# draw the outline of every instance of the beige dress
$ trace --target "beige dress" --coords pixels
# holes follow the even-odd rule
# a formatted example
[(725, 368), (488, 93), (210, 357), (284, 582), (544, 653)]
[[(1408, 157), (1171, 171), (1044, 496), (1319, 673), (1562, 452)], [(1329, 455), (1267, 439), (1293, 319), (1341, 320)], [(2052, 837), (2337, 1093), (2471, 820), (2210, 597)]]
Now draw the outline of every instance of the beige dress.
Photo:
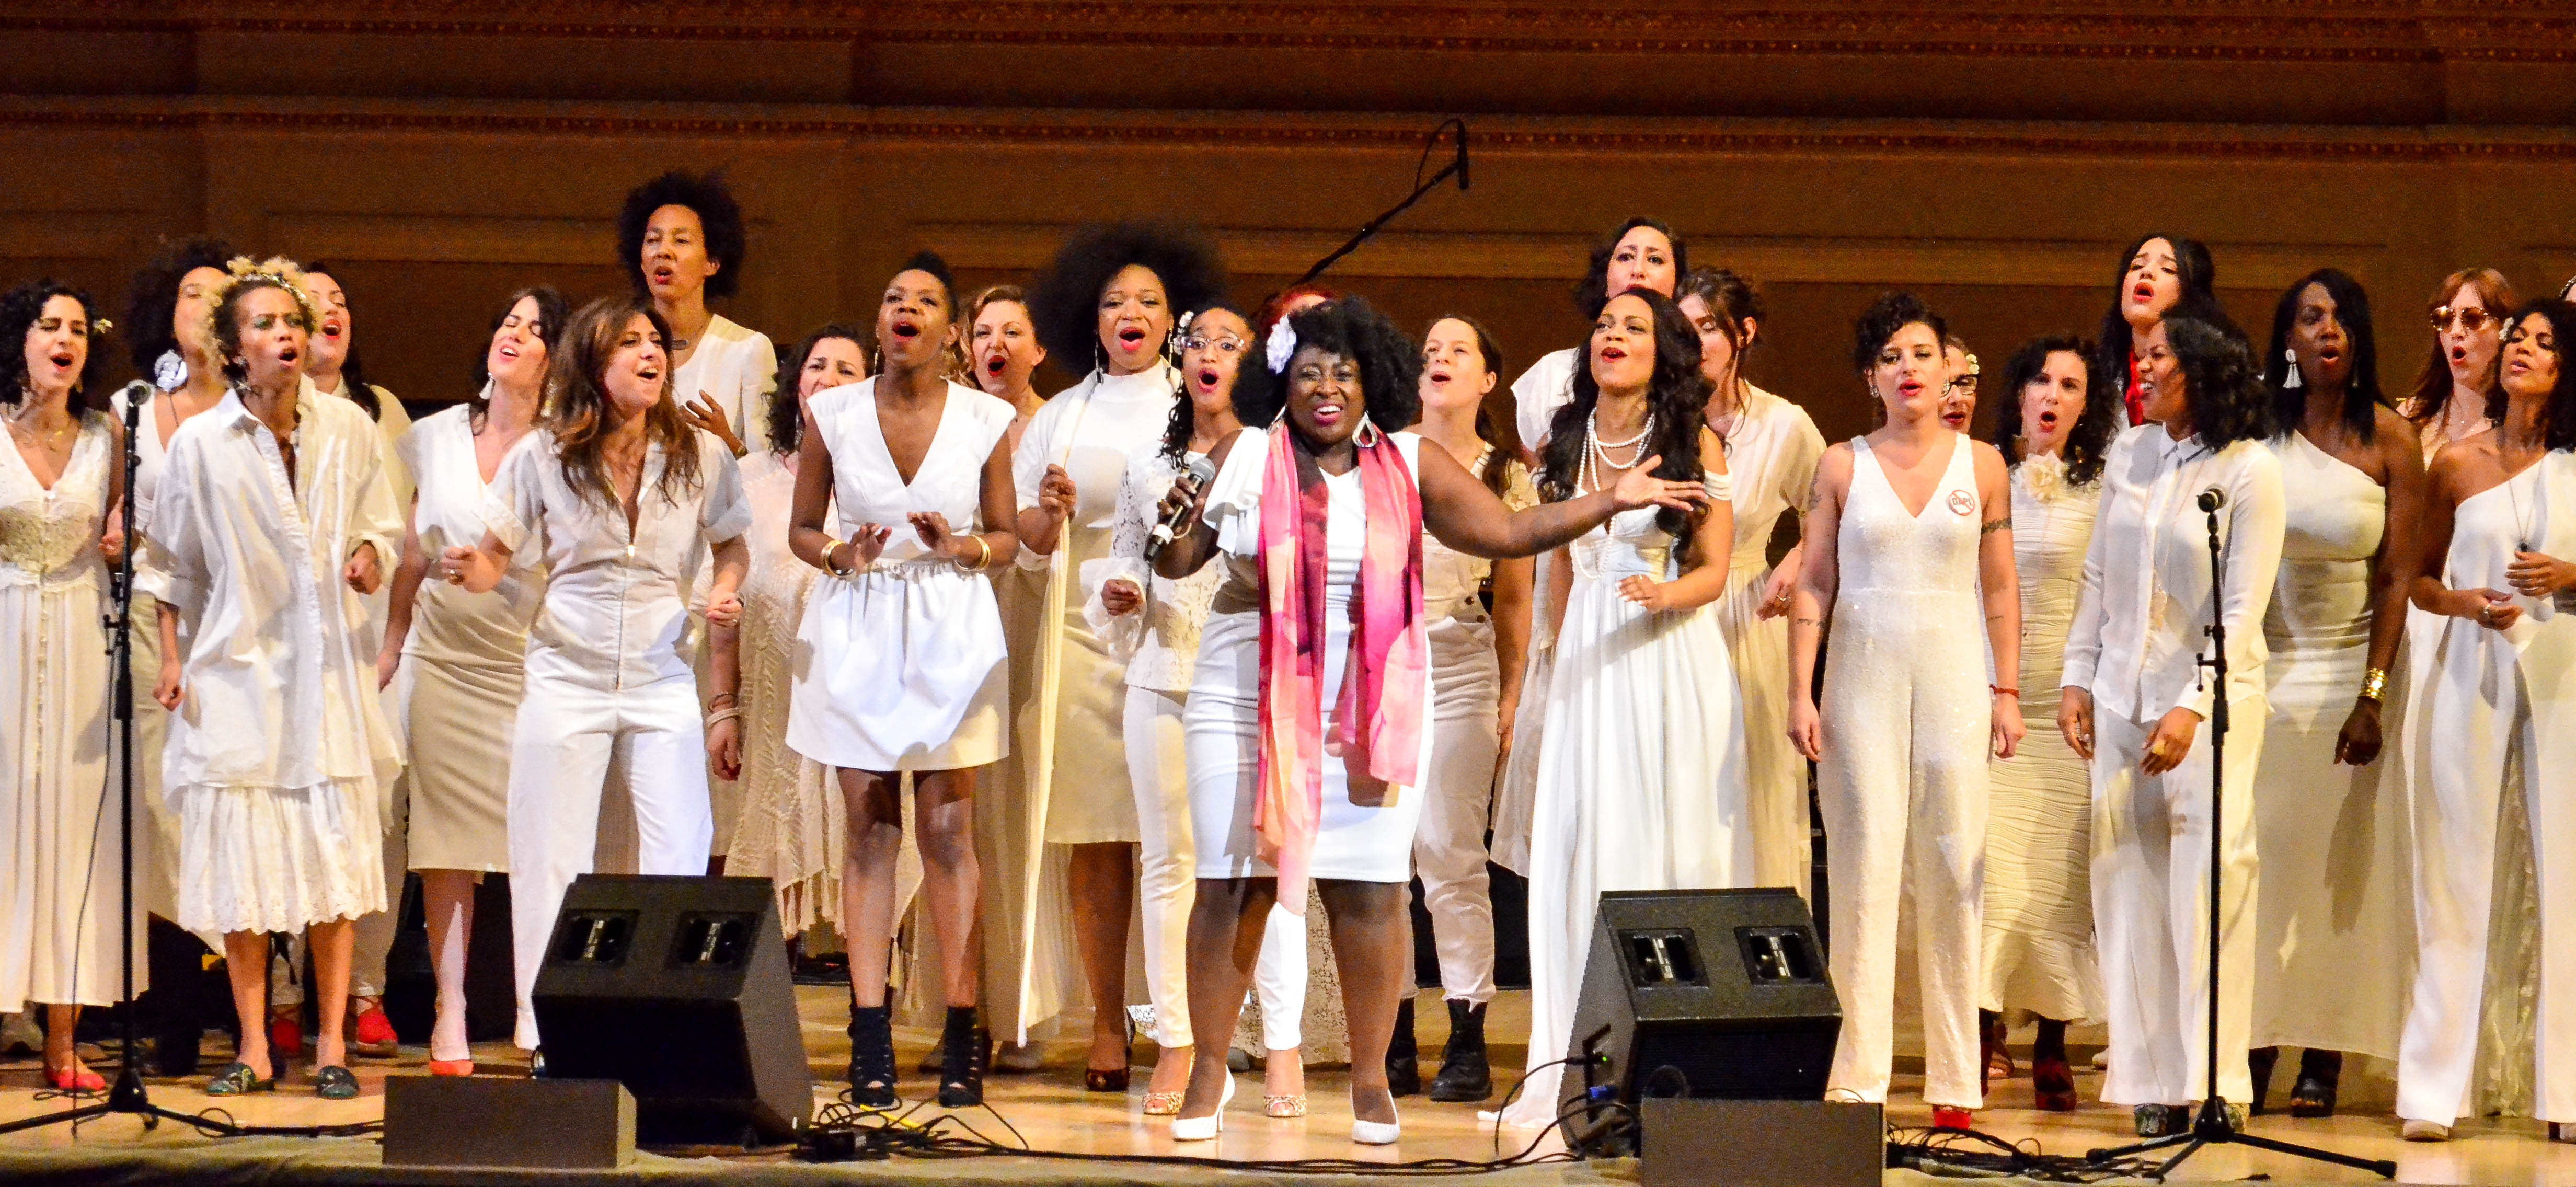
[(2068, 746), (2057, 727), (2066, 639), (2073, 618), (2100, 493), (2099, 483), (2070, 487), (2060, 458), (2047, 456), (2027, 459), (2012, 470), (2015, 569), (2020, 587), (2020, 703), (2027, 732), (2013, 758), (1991, 763), (1983, 902), (1983, 1010), (2027, 1010), (2059, 1022), (2104, 1018), (2104, 997), (2093, 931), (2091, 892), (2091, 781), (2087, 763)]
[(1748, 384), (1744, 406), (1725, 437), (1729, 474), (1735, 494), (1734, 528), (1725, 593), (1713, 604), (1735, 671), (1744, 726), (1748, 797), (1754, 849), (1753, 885), (1793, 887), (1806, 894), (1813, 851), (1808, 799), (1807, 763), (1789, 742), (1785, 726), (1789, 698), (1788, 615), (1760, 618), (1760, 603), (1772, 573), (1767, 551), (1778, 519), (1804, 505), (1826, 444), (1805, 409), (1783, 398)]

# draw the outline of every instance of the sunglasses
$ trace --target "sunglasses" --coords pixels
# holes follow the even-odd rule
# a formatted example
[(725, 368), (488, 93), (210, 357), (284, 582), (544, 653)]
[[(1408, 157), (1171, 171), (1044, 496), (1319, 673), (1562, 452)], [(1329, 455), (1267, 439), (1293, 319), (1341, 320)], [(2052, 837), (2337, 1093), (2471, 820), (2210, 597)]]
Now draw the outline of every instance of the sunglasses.
[(2446, 305), (2435, 309), (2431, 312), (2431, 324), (2437, 331), (2448, 331), (2455, 319), (2463, 330), (2474, 333), (2490, 323), (2502, 320), (2481, 307), (2456, 309)]

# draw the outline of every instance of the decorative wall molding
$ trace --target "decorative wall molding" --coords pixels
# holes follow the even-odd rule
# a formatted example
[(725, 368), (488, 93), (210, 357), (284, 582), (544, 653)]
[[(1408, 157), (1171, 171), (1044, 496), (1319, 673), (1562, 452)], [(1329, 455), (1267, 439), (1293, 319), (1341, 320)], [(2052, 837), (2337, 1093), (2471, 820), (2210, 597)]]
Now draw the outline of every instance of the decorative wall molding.
[[(414, 133), (854, 140), (885, 143), (1132, 146), (1142, 148), (1202, 145), (1279, 149), (1410, 150), (1420, 146), (1425, 128), (1418, 116), (866, 107), (835, 105), (736, 106), (686, 104), (196, 98), (0, 98), (0, 126), (168, 130), (209, 129), (358, 134)], [(2298, 125), (2128, 124), (2075, 122), (1699, 119), (1661, 120), (1491, 116), (1473, 123), (1478, 154), (1735, 154), (1908, 153), (2165, 159), (2576, 162), (2576, 130), (2560, 127), (2500, 128), (2348, 128)]]

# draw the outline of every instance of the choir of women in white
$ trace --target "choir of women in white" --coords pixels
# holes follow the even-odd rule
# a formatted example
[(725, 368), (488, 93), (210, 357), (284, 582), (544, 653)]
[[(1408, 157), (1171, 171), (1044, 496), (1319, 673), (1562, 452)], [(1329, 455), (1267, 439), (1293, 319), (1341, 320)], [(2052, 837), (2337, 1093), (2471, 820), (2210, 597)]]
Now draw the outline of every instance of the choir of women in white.
[[(2333, 268), (2292, 284), (2258, 353), (2209, 296), (2207, 249), (2154, 234), (2123, 258), (2103, 360), (2072, 336), (2029, 342), (2007, 363), (1992, 447), (1945, 426), (1941, 319), (1899, 296), (1862, 319), (1856, 360), (1883, 427), (1828, 451), (1805, 410), (1743, 379), (1767, 313), (1743, 277), (1689, 269), (1679, 235), (1639, 217), (1604, 242), (1577, 294), (1593, 336), (1534, 365), (1513, 388), (1534, 473), (1481, 415), (1501, 351), (1470, 318), (1439, 319), (1417, 349), (1359, 301), (1299, 312), (1268, 340), (1229, 307), (1203, 240), (1136, 224), (1080, 232), (1036, 286), (962, 302), (936, 256), (898, 272), (870, 329), (825, 327), (787, 359), (709, 307), (741, 278), (742, 213), (719, 179), (671, 173), (631, 194), (619, 233), (635, 296), (571, 312), (549, 288), (513, 292), (496, 313), (469, 401), (412, 425), (358, 373), (340, 278), (190, 240), (137, 277), (131, 351), (156, 380), (128, 493), (94, 351), (104, 321), (76, 289), (21, 285), (0, 306), (25, 339), (0, 387), (13, 448), (0, 462), (0, 621), (16, 640), (0, 690), (0, 1013), (44, 1004), (48, 1080), (97, 1089), (72, 1040), (78, 1007), (117, 1000), (116, 878), (129, 872), (151, 911), (223, 944), (242, 1036), (210, 1092), (265, 1091), (282, 1072), (265, 1017), (267, 932), (309, 933), (322, 1023), (314, 1089), (351, 1096), (346, 1030), (360, 930), (406, 865), (422, 875), (439, 996), (431, 1070), (470, 1073), (462, 987), (475, 879), (515, 873), (523, 1046), (537, 1043), (526, 983), (564, 884), (586, 868), (617, 755), (647, 872), (700, 873), (712, 851), (778, 882), (792, 931), (829, 921), (851, 942), (857, 1097), (894, 1097), (888, 989), (907, 903), (943, 1005), (942, 1102), (979, 1101), (993, 1024), (1017, 1052), (1089, 990), (1088, 1087), (1125, 1090), (1127, 916), (1139, 902), (1158, 1062), (1142, 1108), (1207, 1137), (1231, 1092), (1226, 1023), (1256, 983), (1269, 1018), (1294, 1019), (1305, 984), (1300, 893), (1272, 919), (1274, 872), (1320, 882), (1352, 1026), (1356, 1139), (1396, 1134), (1385, 1052), (1410, 963), (1400, 882), (1423, 878), (1453, 1037), (1434, 1097), (1484, 1099), (1483, 1006), (1495, 992), (1487, 852), (1532, 875), (1533, 1079), (1503, 1124), (1546, 1123), (1593, 902), (1603, 889), (1808, 885), (1807, 756), (1819, 762), (1845, 1028), (1834, 1084), (1868, 1099), (1887, 1093), (1899, 900), (1914, 903), (1926, 1019), (1926, 1100), (1952, 1125), (1984, 1101), (1977, 1041), (2033, 1016), (2040, 1106), (2075, 1107), (2064, 1026), (2109, 1022), (2107, 1100), (2166, 1133), (2209, 1091), (2261, 1107), (2274, 1048), (2302, 1049), (2291, 1112), (2333, 1113), (2344, 1053), (2396, 1058), (2406, 1136), (2435, 1140), (2468, 1115), (2524, 1111), (2576, 1137), (2576, 999), (2540, 988), (2576, 974), (2562, 773), (2576, 651), (2576, 385), (2558, 341), (2576, 312), (2469, 269), (2433, 294), (2434, 351), (2409, 400), (2388, 406), (2366, 293)], [(152, 821), (134, 863), (98, 841), (115, 817), (101, 617), (110, 566), (130, 542), (141, 560), (138, 797)], [(2222, 996), (2202, 1000), (2206, 862), (2213, 830), (2222, 850)], [(1274, 1049), (1270, 1115), (1303, 1113), (1294, 1049)], [(2229, 633), (2227, 687), (2200, 679), (2201, 628), (2215, 615)], [(1042, 401), (1028, 376), (1051, 352), (1084, 380)], [(2214, 487), (2227, 568), (2213, 580), (2199, 495)], [(2212, 812), (2209, 763), (2226, 706), (2224, 811)], [(194, 1032), (165, 1024), (161, 1064), (190, 1066)], [(1262, 658), (1313, 627), (1311, 671)], [(1810, 531), (1774, 565), (1773, 528), (1792, 510)], [(1154, 523), (1177, 513), (1177, 545), (1147, 562)], [(2215, 1069), (2196, 1036), (2213, 1010), (2223, 1037)], [(1399, 613), (1364, 591), (1412, 591)]]

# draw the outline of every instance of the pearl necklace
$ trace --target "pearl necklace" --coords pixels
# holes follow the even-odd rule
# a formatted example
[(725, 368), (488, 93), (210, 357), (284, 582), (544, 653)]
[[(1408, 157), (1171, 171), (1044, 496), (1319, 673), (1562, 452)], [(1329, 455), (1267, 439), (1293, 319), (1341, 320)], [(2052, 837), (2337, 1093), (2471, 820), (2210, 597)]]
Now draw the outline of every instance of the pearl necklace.
[[(1587, 417), (1585, 429), (1585, 446), (1578, 473), (1578, 491), (1598, 491), (1606, 488), (1599, 478), (1603, 470), (1622, 473), (1634, 468), (1643, 457), (1646, 442), (1651, 438), (1656, 426), (1656, 417), (1651, 409), (1636, 435), (1624, 441), (1603, 441), (1597, 432), (1597, 406)], [(1634, 449), (1624, 465), (1612, 459), (1608, 451), (1613, 449)]]

